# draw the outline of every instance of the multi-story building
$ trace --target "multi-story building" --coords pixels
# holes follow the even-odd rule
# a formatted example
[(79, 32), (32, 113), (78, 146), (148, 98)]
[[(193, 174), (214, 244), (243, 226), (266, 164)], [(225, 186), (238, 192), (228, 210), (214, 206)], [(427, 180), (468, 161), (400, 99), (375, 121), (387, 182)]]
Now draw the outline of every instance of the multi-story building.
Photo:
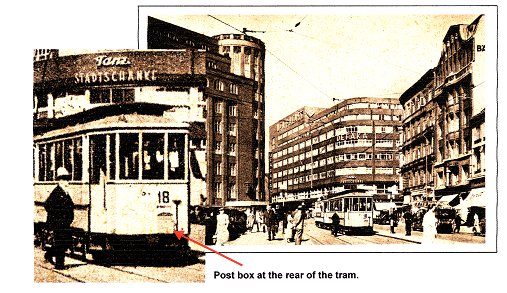
[(265, 201), (264, 161), (265, 157), (264, 145), (265, 113), (264, 91), (265, 87), (264, 72), (265, 46), (261, 40), (244, 34), (225, 34), (209, 37), (154, 18), (148, 17), (148, 49), (173, 49), (184, 48), (192, 50), (205, 50), (207, 54), (205, 77), (208, 85), (203, 89), (203, 101), (205, 101), (206, 119), (205, 124), (207, 148), (206, 156), (207, 170), (206, 183), (209, 202), (213, 205), (241, 206), (259, 204)]
[(443, 40), (443, 46), (440, 59), (436, 67), (430, 70), (399, 98), (405, 110), (403, 125), (404, 132), (402, 173), (404, 190), (416, 195), (421, 193), (422, 187), (429, 187), (435, 190), (428, 192), (438, 200), (452, 200), (460, 195), (462, 200), (470, 193), (469, 198), (480, 197), (484, 190), (485, 180), (485, 107), (486, 93), (484, 84), (485, 80), (485, 65), (484, 46), (485, 42), (484, 17), (482, 14), (470, 24), (451, 25)]
[(403, 143), (400, 154), (401, 176), (401, 184), (403, 188), (403, 193), (409, 196), (404, 202), (418, 201), (433, 197), (434, 183), (433, 173), (433, 168), (435, 161), (435, 146), (434, 142), (435, 130), (435, 111), (436, 103), (433, 95), (434, 81), (434, 70), (430, 69), (412, 86), (400, 96), (400, 102), (403, 107), (403, 122), (402, 139)]
[(303, 201), (315, 199), (325, 195), (347, 189), (364, 188), (377, 195), (378, 200), (397, 199), (398, 191), (400, 132), (402, 109), (397, 99), (360, 97), (348, 99), (328, 109), (304, 107), (270, 126), (270, 166), (271, 202)]

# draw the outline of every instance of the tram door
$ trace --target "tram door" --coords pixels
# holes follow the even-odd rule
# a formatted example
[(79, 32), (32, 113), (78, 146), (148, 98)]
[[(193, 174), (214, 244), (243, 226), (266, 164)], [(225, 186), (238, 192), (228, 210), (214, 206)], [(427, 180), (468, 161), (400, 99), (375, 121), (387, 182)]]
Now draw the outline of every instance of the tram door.
[(93, 135), (89, 137), (89, 189), (91, 201), (91, 209), (93, 214), (92, 218), (97, 220), (92, 223), (95, 229), (103, 231), (106, 227), (98, 227), (99, 223), (107, 223), (106, 216), (108, 204), (107, 197), (107, 190), (106, 186), (107, 178), (107, 155), (106, 151), (107, 147), (107, 135)]

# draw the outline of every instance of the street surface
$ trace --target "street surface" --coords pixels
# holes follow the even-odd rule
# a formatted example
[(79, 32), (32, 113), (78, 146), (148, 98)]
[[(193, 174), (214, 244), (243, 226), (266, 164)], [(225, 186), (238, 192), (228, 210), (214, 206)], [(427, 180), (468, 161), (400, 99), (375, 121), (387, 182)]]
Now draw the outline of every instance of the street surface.
[(55, 270), (52, 264), (48, 263), (44, 258), (44, 252), (38, 246), (34, 250), (34, 282), (60, 282), (65, 283), (69, 282), (90, 283), (127, 283), (131, 282), (140, 283), (185, 283), (204, 282), (204, 260), (198, 259), (196, 263), (186, 265), (184, 264), (165, 264), (158, 262), (153, 264), (143, 265), (130, 264), (120, 265), (109, 265), (91, 261), (84, 262), (70, 257), (66, 257), (66, 270)]
[[(405, 236), (404, 225), (398, 225), (395, 229), (395, 233), (391, 235), (389, 225), (374, 225), (375, 235), (345, 235), (341, 234), (337, 237), (332, 236), (329, 230), (316, 227), (314, 223), (314, 219), (306, 219), (305, 222), (302, 245), (340, 245), (373, 244), (420, 244), (423, 233), (419, 231), (412, 231), (412, 236)], [(294, 245), (294, 242), (286, 243), (281, 227), (276, 236), (275, 240), (268, 241), (267, 237), (267, 233), (257, 232), (254, 228), (253, 232), (247, 232), (238, 238), (228, 242), (226, 245)], [(455, 234), (437, 234), (437, 243), (461, 243), (476, 244), (485, 243), (485, 237), (479, 236), (475, 236), (471, 233), (463, 233)]]
[[(112, 282), (117, 283), (139, 282), (154, 283), (168, 283), (179, 282), (183, 283), (204, 282), (204, 274), (205, 268), (203, 255), (188, 263), (174, 263), (169, 256), (165, 262), (160, 260), (163, 256), (158, 257), (156, 262), (152, 263), (133, 262), (117, 263), (108, 263), (88, 260), (84, 262), (74, 258), (66, 257), (67, 270), (55, 270), (51, 264), (44, 259), (44, 252), (38, 247), (34, 247), (34, 282), (59, 282), (108, 283)], [(412, 231), (412, 236), (405, 236), (404, 225), (398, 225), (394, 234), (390, 233), (389, 225), (374, 225), (374, 235), (346, 235), (340, 234), (336, 237), (332, 236), (329, 230), (316, 227), (313, 219), (306, 219), (302, 245), (364, 245), (409, 244), (416, 245), (421, 243), (423, 233), (419, 231)], [(289, 243), (284, 239), (281, 227), (274, 241), (268, 241), (266, 232), (249, 231), (243, 234), (239, 238), (229, 241), (225, 245), (273, 245), (282, 246), (294, 245), (293, 241)], [(465, 228), (463, 233), (455, 234), (437, 234), (437, 243), (443, 243), (454, 244), (459, 243), (478, 244), (485, 243), (485, 236), (475, 236), (471, 233), (467, 232)]]

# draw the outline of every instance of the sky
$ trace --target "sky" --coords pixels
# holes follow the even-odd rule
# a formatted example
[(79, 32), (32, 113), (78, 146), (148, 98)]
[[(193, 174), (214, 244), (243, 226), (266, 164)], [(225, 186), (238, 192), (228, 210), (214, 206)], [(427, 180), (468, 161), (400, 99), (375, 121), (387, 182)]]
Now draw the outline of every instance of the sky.
[(291, 14), (251, 15), (240, 14), (178, 15), (158, 10), (146, 13), (148, 15), (208, 36), (226, 33), (238, 33), (245, 28), (257, 32), (249, 34), (262, 40), (266, 46), (265, 72), (266, 78), (266, 123), (268, 127), (303, 106), (331, 107), (340, 100), (355, 97), (384, 97), (397, 98), (428, 70), (438, 64), (443, 38), (451, 24), (470, 24), (479, 14), (437, 15), (393, 14), (366, 14), (358, 10), (351, 14), (310, 14)]

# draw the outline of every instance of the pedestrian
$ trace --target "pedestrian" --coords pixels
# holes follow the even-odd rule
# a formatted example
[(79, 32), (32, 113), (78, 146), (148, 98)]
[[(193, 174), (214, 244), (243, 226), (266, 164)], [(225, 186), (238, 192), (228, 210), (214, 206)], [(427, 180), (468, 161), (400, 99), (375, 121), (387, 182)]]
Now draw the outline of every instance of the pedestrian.
[(437, 220), (435, 216), (434, 207), (427, 212), (425, 214), (423, 218), (423, 244), (433, 244), (435, 240), (437, 234), (437, 230), (436, 228), (437, 224)]
[(291, 211), (288, 211), (287, 214), (287, 224), (285, 230), (285, 238), (288, 243), (294, 241), (294, 225), (293, 216)]
[(480, 229), (479, 222), (480, 224), (479, 219), (479, 217), (477, 213), (475, 213), (474, 218), (473, 227), (472, 232), (473, 230), (474, 235), (479, 235), (481, 230)]
[(299, 205), (294, 215), (293, 222), (294, 223), (295, 235), (294, 237), (295, 245), (301, 245), (303, 232), (304, 226), (304, 219), (303, 206)]
[(255, 219), (255, 214), (253, 208), (251, 209), (247, 209), (247, 229), (250, 231), (252, 231), (254, 225)]
[(458, 233), (460, 232), (460, 228), (462, 220), (460, 215), (459, 211), (456, 211), (455, 217), (454, 221), (455, 219), (455, 224), (454, 233)]
[(413, 221), (413, 216), (409, 208), (404, 214), (403, 216), (405, 223), (405, 228), (406, 236), (411, 236), (412, 223)]
[(390, 213), (390, 230), (393, 235), (395, 232), (395, 228), (397, 224), (397, 220), (398, 220), (395, 212), (393, 211), (395, 210), (391, 210)]
[(272, 208), (268, 205), (264, 214), (264, 222), (266, 226), (268, 234), (268, 240), (270, 241), (275, 239), (276, 231), (278, 227), (277, 226), (278, 223), (276, 214), (275, 213)]
[(333, 236), (338, 236), (339, 227), (340, 223), (340, 219), (339, 215), (335, 212), (331, 218), (332, 222), (332, 226), (331, 233)]
[(220, 208), (218, 216), (217, 214), (216, 238), (216, 245), (220, 245), (223, 246), (228, 240), (229, 242), (229, 217), (225, 212), (224, 208)]
[(254, 210), (254, 220), (252, 226), (252, 233), (253, 231), (253, 227), (257, 228), (255, 232), (259, 232), (260, 230), (260, 226), (258, 226), (262, 224), (262, 218), (261, 214), (259, 210)]
[[(59, 167), (57, 170), (57, 177), (58, 183), (44, 203), (44, 207), (47, 214), (46, 227), (53, 235), (54, 242), (51, 248), (46, 252), (45, 257), (46, 260), (55, 265), (55, 268), (60, 270), (65, 269), (65, 251), (72, 246), (72, 232), (70, 227), (74, 218), (74, 204), (70, 196), (67, 191), (68, 187), (68, 180), (71, 178), (69, 172), (63, 167)], [(53, 263), (53, 257), (55, 257), (55, 261)]]

